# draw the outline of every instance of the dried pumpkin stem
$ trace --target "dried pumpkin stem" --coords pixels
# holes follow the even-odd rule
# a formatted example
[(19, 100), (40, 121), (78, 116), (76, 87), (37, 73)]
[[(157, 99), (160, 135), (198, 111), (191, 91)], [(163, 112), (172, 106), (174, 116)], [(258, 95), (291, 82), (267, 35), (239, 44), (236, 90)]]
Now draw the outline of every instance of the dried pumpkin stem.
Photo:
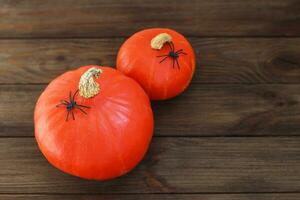
[(102, 70), (94, 67), (89, 69), (81, 76), (79, 83), (79, 95), (85, 98), (90, 98), (98, 94), (100, 90), (99, 84), (94, 80), (94, 76), (97, 79), (102, 72)]
[(161, 33), (157, 35), (151, 40), (151, 48), (158, 50), (160, 50), (166, 42), (170, 42), (172, 41), (172, 37), (169, 34), (165, 33)]

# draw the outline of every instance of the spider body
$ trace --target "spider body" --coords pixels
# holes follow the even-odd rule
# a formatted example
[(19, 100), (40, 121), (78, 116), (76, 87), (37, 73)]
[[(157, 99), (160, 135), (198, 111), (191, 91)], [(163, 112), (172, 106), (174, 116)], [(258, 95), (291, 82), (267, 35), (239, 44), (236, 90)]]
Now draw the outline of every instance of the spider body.
[(175, 65), (175, 62), (178, 68), (179, 69), (180, 69), (180, 65), (179, 64), (178, 59), (180, 55), (188, 55), (182, 50), (184, 49), (180, 49), (176, 51), (175, 50), (174, 44), (171, 42), (167, 42), (168, 45), (170, 49), (170, 52), (166, 55), (161, 55), (156, 57), (163, 57), (163, 59), (159, 62), (161, 63), (167, 59), (168, 58), (172, 58), (173, 62), (172, 67), (173, 65), (173, 69)]
[(175, 51), (170, 51), (169, 54), (169, 56), (175, 59), (177, 59), (179, 57), (178, 53), (174, 52)]
[(65, 100), (61, 100), (61, 103), (57, 105), (56, 106), (56, 107), (65, 106), (67, 111), (66, 117), (66, 121), (68, 121), (69, 115), (71, 112), (73, 120), (75, 120), (75, 118), (74, 109), (76, 108), (82, 112), (82, 113), (87, 114), (83, 109), (84, 108), (91, 108), (88, 106), (86, 106), (78, 104), (77, 103), (75, 100), (76, 97), (78, 93), (78, 89), (74, 94), (72, 97), (72, 93), (70, 90), (69, 97), (69, 101)]

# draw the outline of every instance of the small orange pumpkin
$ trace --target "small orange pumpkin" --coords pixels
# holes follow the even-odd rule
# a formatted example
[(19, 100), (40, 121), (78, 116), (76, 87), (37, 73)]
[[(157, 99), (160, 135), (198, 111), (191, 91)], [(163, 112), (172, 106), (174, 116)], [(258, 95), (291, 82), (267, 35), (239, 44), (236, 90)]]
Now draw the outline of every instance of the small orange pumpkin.
[(102, 180), (111, 179), (122, 175), (134, 168), (143, 157), (147, 150), (153, 133), (153, 116), (149, 99), (145, 92), (135, 81), (110, 67), (86, 66), (63, 74), (51, 82), (41, 95), (36, 104), (34, 116), (35, 128), (35, 136), (40, 149), (49, 162), (58, 168), (67, 173), (84, 178)]
[(189, 84), (195, 71), (195, 55), (192, 47), (185, 37), (173, 30), (161, 28), (154, 28), (152, 29), (147, 29), (136, 33), (128, 39), (125, 42), (121, 47), (118, 53), (117, 60), (117, 69), (139, 82), (144, 89), (149, 94), (150, 99), (157, 100), (169, 99), (183, 92)]

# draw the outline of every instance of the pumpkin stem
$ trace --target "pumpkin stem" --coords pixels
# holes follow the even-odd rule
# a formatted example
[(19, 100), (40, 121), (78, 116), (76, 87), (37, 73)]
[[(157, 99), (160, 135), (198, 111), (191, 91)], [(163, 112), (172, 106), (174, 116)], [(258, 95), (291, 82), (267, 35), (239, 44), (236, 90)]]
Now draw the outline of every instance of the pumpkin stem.
[(161, 33), (157, 35), (151, 40), (151, 46), (153, 49), (160, 50), (166, 42), (170, 42), (169, 43), (172, 41), (172, 37), (169, 34), (165, 33)]
[(79, 95), (85, 98), (90, 98), (98, 94), (100, 90), (99, 84), (94, 80), (94, 76), (97, 79), (102, 72), (102, 70), (101, 69), (95, 67), (88, 69), (81, 77), (79, 83)]

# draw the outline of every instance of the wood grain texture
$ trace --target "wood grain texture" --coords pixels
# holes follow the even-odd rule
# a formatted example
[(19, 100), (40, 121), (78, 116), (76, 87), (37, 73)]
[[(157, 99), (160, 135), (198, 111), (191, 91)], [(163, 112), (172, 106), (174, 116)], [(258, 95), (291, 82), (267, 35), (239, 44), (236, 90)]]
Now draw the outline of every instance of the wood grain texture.
[[(187, 1), (177, 0), (170, 1), (154, 0), (133, 1), (129, 0), (0, 0), (0, 185), (0, 200), (36, 199), (89, 200), (103, 199), (146, 200), (170, 199), (229, 200), (300, 200), (300, 36), (300, 0), (254, 0), (250, 1), (238, 0), (191, 0)], [(197, 69), (191, 85), (185, 93), (175, 99), (153, 103), (155, 118), (155, 135), (149, 151), (140, 165), (127, 175), (113, 181), (101, 182), (83, 180), (63, 173), (51, 166), (40, 153), (33, 137), (33, 117), (34, 105), (41, 92), (52, 79), (65, 72), (83, 65), (93, 64), (114, 66), (118, 49), (126, 38), (135, 32), (149, 27), (166, 27), (175, 29), (188, 37), (195, 50), (197, 57)]]
[(265, 138), (257, 137), (245, 138), (241, 137), (229, 138), (165, 138), (154, 138), (147, 156), (137, 168), (126, 176), (107, 182), (88, 181), (67, 175), (52, 167), (43, 157), (37, 148), (33, 138), (0, 138), (0, 158), (1, 162), (0, 175), (0, 193), (14, 193), (74, 193), (78, 194), (127, 193), (200, 193), (275, 192), (300, 192), (300, 137), (287, 137)]
[(70, 0), (66, 1), (54, 0), (49, 1), (29, 0), (1, 0), (0, 17), (0, 37), (106, 37), (127, 36), (135, 32), (140, 29), (151, 27), (169, 27), (177, 30), (188, 36), (259, 36), (263, 35), (282, 36), (292, 36), (299, 35), (300, 31), (299, 22), (300, 24), (299, 13), (300, 5), (299, 1), (291, 0), (267, 0), (263, 1), (257, 0), (248, 1), (238, 0), (232, 0), (228, 1), (218, 0), (209, 1), (203, 0), (192, 0), (186, 1), (176, 0), (170, 1), (152, 0), (135, 1), (127, 0), (112, 0), (108, 1), (104, 0)]
[[(213, 85), (204, 85), (195, 83), (190, 86), (188, 90), (178, 97), (167, 101), (153, 102), (153, 109), (155, 116), (155, 136), (234, 136), (238, 135), (243, 136), (264, 135), (268, 136), (275, 135), (299, 135), (300, 122), (300, 85)], [(0, 136), (33, 136), (33, 115), (35, 102), (46, 85), (2, 85), (0, 88)]]
[[(300, 38), (273, 38), (271, 39), (265, 38), (189, 38), (196, 51), (198, 64), (193, 81), (195, 83), (228, 83), (232, 84), (283, 83), (300, 83)], [(47, 83), (55, 77), (68, 70), (76, 68), (79, 66), (91, 64), (114, 66), (117, 52), (124, 39), (119, 39), (86, 39), (24, 40), (1, 40), (0, 45), (0, 84), (6, 84)]]
[(64, 200), (72, 200), (76, 199), (81, 200), (121, 200), (119, 199), (126, 200), (163, 200), (161, 199), (170, 200), (299, 200), (300, 194), (297, 193), (293, 194), (150, 194), (128, 195), (48, 195), (19, 195), (15, 194), (9, 195), (0, 195), (1, 200), (33, 200), (31, 199), (40, 200), (51, 200), (55, 199)]
[[(197, 200), (197, 199), (201, 200), (201, 196), (197, 194), (188, 195), (166, 194), (152, 194), (126, 195), (122, 194), (124, 195), (0, 195), (0, 199), (3, 200), (33, 200), (31, 199), (38, 200), (51, 200), (55, 199), (62, 200), (75, 200), (73, 199), (82, 200), (159, 200), (163, 199), (168, 200)], [(240, 199), (243, 200), (245, 199)], [(287, 200), (289, 199), (284, 199)], [(293, 200), (295, 199), (290, 199)]]

